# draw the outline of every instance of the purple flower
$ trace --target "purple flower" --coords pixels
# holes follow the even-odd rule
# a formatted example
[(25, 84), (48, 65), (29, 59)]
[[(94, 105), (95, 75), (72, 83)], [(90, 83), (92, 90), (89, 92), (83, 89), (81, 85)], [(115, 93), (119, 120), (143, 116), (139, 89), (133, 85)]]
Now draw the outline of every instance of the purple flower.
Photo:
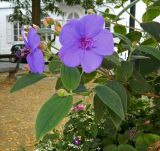
[(71, 67), (75, 67), (81, 65), (83, 69), (86, 73), (89, 73), (97, 69), (101, 64), (103, 60), (104, 56), (108, 56), (113, 54), (114, 48), (113, 37), (112, 33), (108, 31), (109, 30), (103, 28), (104, 24), (104, 20), (103, 17), (95, 15), (88, 15), (84, 17), (79, 20), (72, 20), (67, 23), (62, 29), (61, 33), (60, 34), (60, 41), (62, 45), (62, 47), (60, 50), (59, 55), (63, 63), (67, 66)]
[(74, 107), (74, 111), (83, 111), (85, 109), (85, 105), (81, 104), (79, 104)]
[(26, 37), (24, 29), (22, 27), (21, 32), (21, 33), (24, 39), (25, 47), (22, 51), (22, 54), (26, 55), (27, 62), (32, 73), (37, 73), (42, 74), (44, 70), (44, 66), (45, 64), (42, 51), (38, 48), (38, 47), (40, 43), (40, 38), (38, 34), (37, 36), (36, 30), (34, 28), (30, 28), (29, 32), (28, 33), (28, 37)]
[(81, 143), (80, 139), (78, 137), (74, 137), (73, 142), (73, 144), (79, 146)]

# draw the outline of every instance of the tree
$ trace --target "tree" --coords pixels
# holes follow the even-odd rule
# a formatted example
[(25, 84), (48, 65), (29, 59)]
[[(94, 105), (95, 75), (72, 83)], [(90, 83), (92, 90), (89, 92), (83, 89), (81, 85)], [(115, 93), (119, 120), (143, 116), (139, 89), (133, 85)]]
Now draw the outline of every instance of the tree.
[[(40, 20), (46, 16), (48, 16), (49, 11), (50, 12), (53, 13), (61, 14), (63, 13), (59, 8), (57, 4), (65, 2), (66, 4), (71, 6), (76, 5), (80, 5), (86, 9), (94, 8), (95, 5), (101, 5), (103, 2), (103, 0), (95, 0), (97, 1), (89, 0), (0, 0), (1, 1), (11, 2), (13, 4), (14, 8), (13, 14), (10, 15), (9, 20), (10, 22), (15, 21), (15, 20), (20, 22), (20, 24), (30, 24), (32, 23), (40, 26)], [(110, 0), (109, 0), (107, 1), (112, 1)]]

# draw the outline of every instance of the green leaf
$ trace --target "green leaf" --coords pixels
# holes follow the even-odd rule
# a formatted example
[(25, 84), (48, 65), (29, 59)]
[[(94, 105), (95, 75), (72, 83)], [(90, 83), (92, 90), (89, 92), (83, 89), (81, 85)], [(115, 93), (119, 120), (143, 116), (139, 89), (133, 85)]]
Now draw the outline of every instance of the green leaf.
[(136, 0), (134, 1), (127, 6), (118, 14), (114, 20), (117, 21), (121, 15), (125, 12), (127, 11), (125, 10), (127, 10), (136, 4), (139, 0)]
[(152, 90), (152, 88), (145, 80), (142, 76), (142, 75), (137, 72), (137, 73), (134, 74), (133, 78), (129, 80), (129, 86), (130, 86), (132, 91), (137, 94), (143, 94), (148, 92)]
[(57, 58), (53, 58), (53, 60), (49, 63), (48, 68), (49, 66), (49, 71), (53, 73), (61, 72), (60, 71), (61, 65), (61, 61)]
[(154, 143), (159, 140), (160, 140), (160, 136), (155, 134), (144, 134), (140, 136), (136, 139), (136, 147), (138, 151), (146, 151), (148, 148), (149, 147)]
[(96, 76), (96, 72), (91, 72), (93, 73), (88, 74), (84, 72), (82, 75), (81, 80), (82, 83), (85, 84), (93, 80)]
[(141, 23), (140, 26), (147, 32), (151, 35), (159, 42), (160, 42), (160, 23), (153, 21), (151, 22)]
[(18, 79), (15, 84), (12, 88), (10, 92), (14, 92), (18, 90), (22, 89), (39, 81), (46, 77), (45, 75), (39, 74), (34, 74), (30, 73)]
[(150, 55), (146, 55), (146, 57), (150, 58), (148, 59), (143, 60), (145, 59), (141, 60), (139, 60), (139, 72), (143, 75), (145, 75), (157, 70), (159, 68), (160, 62), (159, 60), (154, 57)]
[(87, 92), (87, 90), (84, 84), (80, 83), (78, 87), (77, 86), (77, 90), (76, 88), (73, 92), (78, 94), (82, 94), (81, 95), (86, 92)]
[(118, 24), (117, 23), (114, 27), (114, 31), (115, 33), (119, 33), (125, 35), (127, 31), (125, 27), (125, 26)]
[(63, 87), (63, 83), (62, 85), (61, 77), (57, 77), (59, 78), (57, 79), (55, 88), (56, 90), (64, 88)]
[(138, 46), (135, 48), (143, 52), (151, 55), (158, 59), (160, 62), (160, 50), (157, 48), (155, 48), (149, 45), (142, 45)]
[[(109, 87), (116, 92), (119, 96), (121, 100), (121, 103), (123, 107), (124, 112), (128, 111), (127, 110), (127, 95), (126, 91), (122, 85), (116, 81), (107, 81), (107, 86)], [(111, 119), (116, 128), (118, 128), (120, 125), (122, 121), (122, 119), (117, 116), (112, 110), (108, 109), (108, 111), (111, 117)]]
[(95, 89), (96, 93), (103, 103), (106, 104), (107, 107), (111, 109), (114, 113), (122, 119), (124, 119), (124, 112), (120, 97), (119, 96), (117, 93), (110, 88), (106, 86), (96, 86)]
[(61, 68), (61, 79), (64, 87), (69, 90), (74, 90), (79, 86), (81, 78), (81, 75), (78, 69), (76, 68), (71, 68), (64, 65), (62, 65)]
[(117, 81), (113, 80), (111, 81), (107, 81), (107, 86), (109, 87), (116, 92), (119, 96), (121, 100), (121, 104), (122, 102), (124, 112), (128, 111), (127, 110), (127, 94), (125, 88)]
[(145, 39), (141, 44), (142, 45), (148, 45), (155, 46), (156, 45), (154, 40), (152, 39), (154, 38), (147, 38), (149, 39)]
[(134, 148), (130, 145), (126, 144), (122, 144), (118, 146), (118, 151), (136, 151), (138, 150)]
[(103, 149), (103, 151), (118, 151), (118, 149), (116, 145), (108, 145), (110, 146), (105, 146)]
[(128, 135), (124, 134), (118, 134), (118, 140), (119, 144), (127, 144), (129, 140), (129, 139)]
[(132, 55), (130, 59), (131, 60), (137, 60), (146, 59), (144, 60), (149, 59), (150, 59), (150, 58), (146, 56), (136, 55)]
[[(157, 0), (149, 6), (147, 8), (147, 9), (142, 18), (143, 22), (151, 21), (160, 15), (160, 10), (159, 12), (160, 6), (160, 0)], [(146, 4), (147, 2), (147, 5), (149, 5), (149, 2), (151, 1), (147, 0)]]
[(129, 40), (127, 41), (131, 41), (129, 42), (127, 48), (125, 45), (126, 42), (122, 39), (120, 41), (118, 45), (118, 53), (120, 53), (128, 49), (129, 47), (134, 46), (139, 42), (142, 36), (142, 33), (137, 31), (133, 31), (129, 33), (124, 36)]
[(122, 62), (120, 67), (119, 65), (116, 69), (116, 79), (121, 82), (125, 82), (132, 76), (133, 70), (133, 66), (132, 62)]
[(42, 106), (38, 114), (36, 121), (36, 139), (39, 140), (43, 138), (43, 136), (44, 136), (56, 126), (57, 126), (62, 119), (67, 115), (69, 111), (72, 106), (72, 96), (62, 97), (55, 95), (54, 95)]
[(94, 108), (96, 120), (97, 122), (101, 121), (102, 117), (103, 118), (106, 111), (106, 106), (100, 99), (97, 95), (95, 95), (93, 101)]
[(118, 129), (121, 123), (122, 123), (122, 119), (118, 116), (116, 116), (118, 115), (114, 113), (116, 112), (114, 112), (109, 108), (107, 108), (108, 112), (113, 123), (116, 129)]
[(119, 66), (121, 65), (119, 57), (117, 53), (115, 52), (110, 56), (106, 56), (106, 60), (107, 62), (111, 62), (116, 65)]
[(132, 47), (132, 44), (130, 40), (125, 36), (121, 34), (117, 33), (112, 33), (121, 40), (125, 42), (128, 46), (128, 47)]
[(135, 42), (138, 43), (139, 42), (142, 36), (142, 33), (137, 31), (133, 31), (129, 33), (125, 36), (133, 43)]
[(151, 21), (160, 15), (160, 11), (158, 10), (160, 10), (160, 6), (154, 6), (156, 7), (152, 7), (147, 10), (143, 15), (142, 17), (142, 21), (145, 22)]

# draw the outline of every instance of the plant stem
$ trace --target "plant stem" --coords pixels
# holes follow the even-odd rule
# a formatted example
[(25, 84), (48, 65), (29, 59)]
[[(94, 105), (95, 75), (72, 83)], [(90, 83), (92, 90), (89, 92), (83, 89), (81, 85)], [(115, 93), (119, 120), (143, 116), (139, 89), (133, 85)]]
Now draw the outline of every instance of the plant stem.
[(126, 10), (127, 13), (136, 21), (140, 24), (140, 20), (139, 22), (131, 13)]
[[(145, 32), (143, 30), (136, 28), (124, 25), (123, 24), (124, 27), (132, 29), (138, 30), (142, 32)], [(121, 25), (116, 22), (112, 22), (107, 20), (107, 22), (112, 23), (110, 24)]]

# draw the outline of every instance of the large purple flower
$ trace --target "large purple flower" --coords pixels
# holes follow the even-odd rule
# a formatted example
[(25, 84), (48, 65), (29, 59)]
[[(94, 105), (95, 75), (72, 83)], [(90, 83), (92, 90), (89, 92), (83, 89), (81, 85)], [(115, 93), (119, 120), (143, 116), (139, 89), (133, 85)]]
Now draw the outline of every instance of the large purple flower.
[(42, 74), (44, 70), (44, 66), (45, 64), (42, 51), (37, 47), (40, 45), (40, 38), (38, 34), (37, 36), (36, 30), (34, 28), (30, 28), (29, 32), (28, 33), (28, 37), (26, 37), (24, 29), (22, 27), (21, 33), (24, 39), (25, 47), (22, 51), (23, 54), (27, 53), (27, 58), (26, 56), (27, 62), (32, 73), (37, 73)]
[(59, 55), (63, 63), (67, 66), (71, 67), (75, 67), (81, 65), (83, 69), (86, 73), (89, 73), (97, 69), (101, 64), (103, 60), (104, 56), (108, 56), (113, 54), (114, 48), (113, 37), (112, 33), (108, 31), (109, 30), (103, 28), (104, 24), (104, 20), (103, 17), (95, 15), (88, 15), (78, 20), (72, 20), (67, 23), (62, 29), (61, 33), (60, 34), (60, 41), (62, 45), (62, 47), (60, 50)]

